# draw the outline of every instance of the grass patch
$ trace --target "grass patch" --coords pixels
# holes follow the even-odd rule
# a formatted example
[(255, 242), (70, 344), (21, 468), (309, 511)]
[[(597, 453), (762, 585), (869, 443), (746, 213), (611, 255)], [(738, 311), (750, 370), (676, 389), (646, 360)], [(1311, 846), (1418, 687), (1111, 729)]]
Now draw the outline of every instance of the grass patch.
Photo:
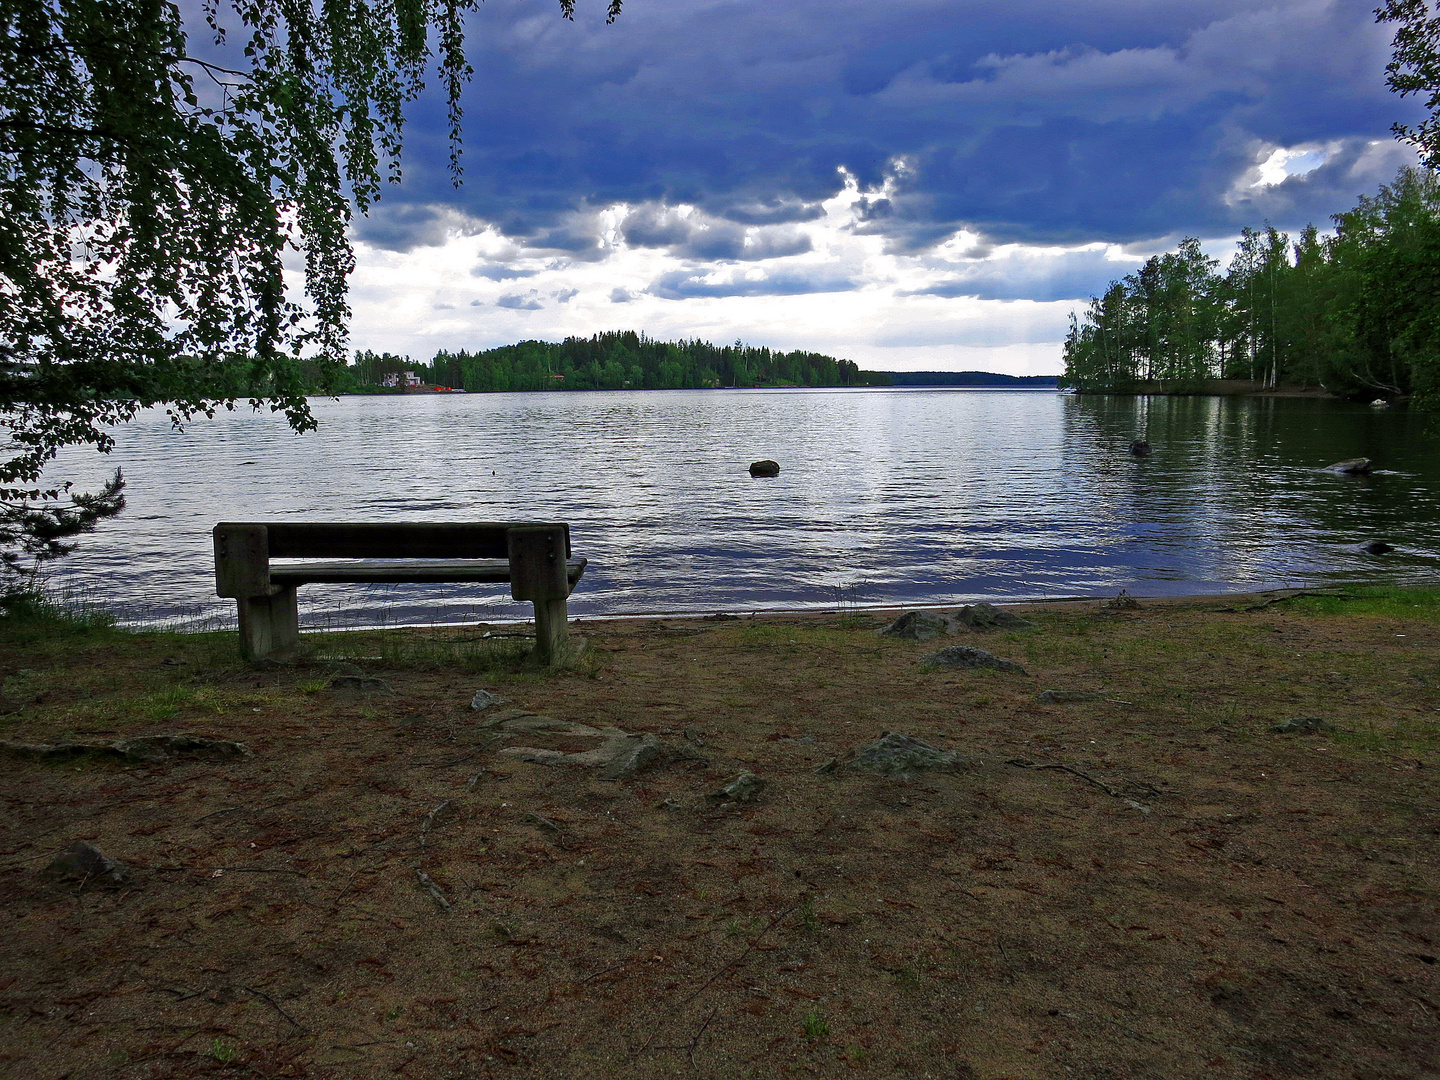
[(493, 674), (511, 672), (523, 666), (534, 646), (531, 638), (487, 635), (485, 630), (464, 626), (438, 627), (306, 634), (302, 639), (314, 660), (357, 661), (385, 666), (432, 670), (454, 670), (472, 674)]
[(52, 594), (37, 589), (0, 595), (0, 638), (10, 643), (23, 644), (42, 638), (69, 637), (89, 637), (122, 633), (115, 629), (115, 617), (93, 601), (64, 594)]
[(1362, 615), (1397, 618), (1440, 624), (1440, 589), (1417, 587), (1365, 586), (1347, 588), (1344, 593), (1331, 596), (1301, 596), (1287, 604), (1292, 610), (1321, 615)]

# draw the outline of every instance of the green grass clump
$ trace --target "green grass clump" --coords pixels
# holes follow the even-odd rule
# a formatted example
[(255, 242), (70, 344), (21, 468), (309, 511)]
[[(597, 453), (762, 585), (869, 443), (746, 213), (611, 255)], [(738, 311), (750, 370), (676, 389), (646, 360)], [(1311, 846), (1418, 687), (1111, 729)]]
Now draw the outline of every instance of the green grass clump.
[(1294, 610), (1324, 615), (1365, 615), (1408, 619), (1424, 622), (1440, 622), (1440, 589), (1424, 587), (1380, 586), (1349, 587), (1336, 595), (1302, 596), (1291, 602)]
[(36, 638), (88, 636), (116, 633), (114, 616), (93, 602), (37, 589), (29, 589), (0, 594), (0, 635), (14, 644), (24, 644)]

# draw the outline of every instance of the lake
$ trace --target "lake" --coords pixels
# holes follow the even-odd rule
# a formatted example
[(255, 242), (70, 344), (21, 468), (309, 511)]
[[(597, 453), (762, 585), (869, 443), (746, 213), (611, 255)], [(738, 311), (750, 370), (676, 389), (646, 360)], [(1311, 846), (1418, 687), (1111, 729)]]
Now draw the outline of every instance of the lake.
[[(162, 412), (150, 411), (117, 431), (118, 447), (108, 459), (78, 450), (65, 454), (54, 473), (93, 483), (116, 465), (124, 468), (129, 505), (52, 572), (57, 586), (95, 598), (135, 625), (203, 626), (234, 619), (233, 603), (215, 598), (210, 530), (218, 520), (561, 520), (571, 523), (574, 551), (591, 561), (570, 605), (572, 615), (821, 609), (1113, 594), (1176, 595), (1353, 581), (1433, 583), (1440, 565), (1440, 455), (1425, 416), (1325, 400), (1079, 397), (1054, 392), (947, 389), (798, 389), (356, 397), (312, 402), (320, 430), (296, 436), (275, 416), (238, 410), (173, 431)], [(301, 588), (302, 624), (313, 625), (485, 621), (529, 616), (503, 586), (313, 587)], [(1358, 455), (1375, 459), (1377, 475), (1347, 478), (1323, 467)], [(764, 457), (782, 464), (775, 479), (751, 479), (746, 467)], [(1373, 557), (1357, 549), (1369, 539), (1386, 539), (1397, 551)], [(1126, 448), (1138, 436), (1153, 444), (1151, 457), (1132, 458)]]

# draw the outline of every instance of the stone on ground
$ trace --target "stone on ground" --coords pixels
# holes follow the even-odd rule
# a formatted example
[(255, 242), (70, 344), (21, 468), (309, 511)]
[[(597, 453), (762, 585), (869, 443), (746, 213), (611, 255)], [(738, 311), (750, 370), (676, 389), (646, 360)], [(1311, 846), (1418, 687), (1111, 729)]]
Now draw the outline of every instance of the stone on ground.
[(817, 771), (824, 773), (847, 771), (875, 772), (885, 775), (900, 775), (929, 770), (961, 771), (969, 767), (969, 761), (957, 752), (941, 750), (913, 737), (898, 732), (884, 732), (880, 738), (849, 750), (821, 766)]
[(42, 875), (53, 880), (64, 881), (80, 881), (84, 883), (114, 888), (129, 884), (133, 879), (133, 872), (122, 863), (110, 857), (83, 841), (77, 841), (68, 848), (42, 870)]
[(484, 726), (507, 734), (596, 739), (598, 745), (594, 749), (575, 751), (529, 746), (508, 746), (498, 752), (528, 762), (551, 766), (586, 767), (600, 770), (600, 778), (607, 780), (628, 779), (652, 765), (660, 758), (663, 747), (658, 737), (648, 733), (631, 734), (614, 727), (597, 728), (587, 724), (534, 714), (497, 715)]
[(712, 793), (711, 798), (722, 801), (739, 802), (754, 802), (767, 782), (750, 771), (742, 771), (724, 784), (716, 791)]
[(932, 612), (910, 611), (902, 614), (891, 623), (877, 632), (882, 635), (898, 637), (906, 640), (925, 641), (941, 636), (952, 635), (956, 632), (955, 624), (950, 617)]
[(59, 758), (91, 755), (117, 757), (133, 763), (155, 764), (177, 755), (197, 755), (213, 757), (250, 757), (251, 750), (243, 743), (184, 734), (131, 737), (111, 743), (68, 742), (55, 744), (40, 744), (0, 741), (0, 751), (17, 757), (36, 758)]
[(1022, 629), (1031, 628), (1034, 624), (1014, 614), (987, 603), (963, 606), (953, 617), (958, 623), (972, 630), (981, 632), (1004, 629)]
[(1058, 704), (1097, 701), (1105, 697), (1101, 692), (1051, 689), (1043, 691), (1035, 696), (1036, 703), (1049, 704)]
[(953, 669), (962, 668), (983, 668), (1027, 674), (1026, 670), (1017, 663), (997, 657), (990, 652), (969, 646), (955, 645), (940, 650), (925, 657), (921, 663), (929, 667)]
[(1279, 733), (1307, 732), (1330, 731), (1335, 730), (1334, 725), (1320, 718), (1314, 717), (1304, 717), (1284, 720), (1272, 726), (1271, 731)]

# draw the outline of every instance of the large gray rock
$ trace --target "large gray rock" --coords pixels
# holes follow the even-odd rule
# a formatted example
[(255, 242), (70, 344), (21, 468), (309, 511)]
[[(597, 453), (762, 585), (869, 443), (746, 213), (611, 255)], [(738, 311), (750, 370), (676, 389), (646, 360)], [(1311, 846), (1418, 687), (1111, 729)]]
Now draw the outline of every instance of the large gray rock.
[(970, 766), (968, 760), (956, 752), (941, 750), (905, 734), (885, 731), (880, 738), (852, 749), (820, 766), (817, 771), (823, 773), (836, 773), (844, 771), (876, 772), (885, 775), (902, 775), (922, 771), (962, 771)]
[(1010, 612), (988, 603), (963, 606), (953, 617), (960, 625), (969, 629), (981, 632), (1006, 629), (1024, 629), (1033, 627), (1032, 623)]
[(926, 667), (951, 669), (966, 668), (982, 668), (1028, 674), (1021, 665), (998, 657), (987, 651), (969, 646), (955, 645), (940, 650), (925, 657), (922, 662)]
[(956, 633), (956, 625), (950, 617), (938, 613), (919, 611), (910, 611), (902, 614), (890, 624), (877, 632), (882, 635), (897, 637), (908, 640), (925, 641)]
[(1338, 462), (1326, 467), (1325, 471), (1329, 471), (1349, 475), (1368, 475), (1372, 470), (1372, 463), (1370, 459), (1362, 457)]
[(122, 863), (104, 854), (87, 843), (76, 841), (43, 869), (42, 875), (49, 879), (59, 881), (80, 881), (85, 884), (114, 888), (123, 886), (133, 881), (133, 872)]

